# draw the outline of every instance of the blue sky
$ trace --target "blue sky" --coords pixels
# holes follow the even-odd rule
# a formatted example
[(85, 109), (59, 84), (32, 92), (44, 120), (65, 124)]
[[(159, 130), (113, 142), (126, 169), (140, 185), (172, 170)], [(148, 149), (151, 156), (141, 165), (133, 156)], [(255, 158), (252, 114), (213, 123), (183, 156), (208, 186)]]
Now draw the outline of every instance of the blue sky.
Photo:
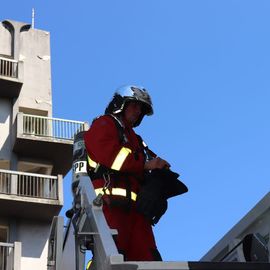
[[(53, 117), (91, 122), (95, 116), (102, 114), (114, 91), (118, 86), (131, 83), (145, 86), (151, 94), (153, 100), (155, 114), (151, 117), (145, 118), (142, 124), (137, 130), (152, 149), (172, 164), (172, 169), (180, 173), (182, 181), (189, 187), (189, 193), (169, 200), (169, 209), (158, 225), (154, 228), (157, 242), (164, 260), (182, 261), (199, 259), (238, 221), (269, 191), (270, 133), (269, 119), (270, 79), (269, 75), (270, 69), (270, 1), (228, 0), (166, 0), (64, 1), (3, 1), (0, 12), (1, 20), (9, 19), (31, 23), (31, 8), (35, 7), (35, 27), (51, 33), (52, 78), (53, 96)], [(65, 205), (62, 213), (71, 206), (70, 184), (71, 174), (65, 178)]]

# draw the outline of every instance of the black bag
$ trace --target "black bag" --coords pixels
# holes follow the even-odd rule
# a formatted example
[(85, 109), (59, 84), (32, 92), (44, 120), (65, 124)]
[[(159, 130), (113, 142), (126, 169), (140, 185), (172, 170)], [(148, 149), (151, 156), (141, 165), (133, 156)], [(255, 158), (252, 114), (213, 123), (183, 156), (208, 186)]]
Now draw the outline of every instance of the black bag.
[(155, 169), (150, 172), (152, 178), (158, 179), (158, 181), (161, 181), (162, 185), (162, 189), (163, 195), (166, 199), (186, 193), (188, 190), (187, 186), (178, 179), (179, 175), (179, 174), (168, 169)]
[(153, 225), (157, 224), (161, 217), (166, 211), (168, 206), (167, 199), (168, 199), (174, 196), (180, 195), (188, 191), (188, 187), (179, 180), (178, 181), (179, 174), (178, 174), (167, 169), (155, 169), (145, 174), (144, 182), (136, 200), (137, 204), (137, 210), (150, 220), (151, 224)]

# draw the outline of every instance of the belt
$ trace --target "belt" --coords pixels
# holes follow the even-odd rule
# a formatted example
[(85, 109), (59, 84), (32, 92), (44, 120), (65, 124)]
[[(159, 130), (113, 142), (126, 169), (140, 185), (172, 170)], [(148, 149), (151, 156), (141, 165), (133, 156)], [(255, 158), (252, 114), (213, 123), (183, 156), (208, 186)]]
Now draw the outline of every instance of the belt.
[[(127, 197), (127, 194), (126, 189), (120, 188), (113, 188), (111, 189), (106, 189), (105, 192), (107, 195), (113, 195)], [(103, 188), (99, 188), (95, 189), (95, 191), (97, 195), (100, 194), (104, 195), (104, 191)], [(136, 193), (131, 191), (131, 200), (136, 201), (137, 195)]]

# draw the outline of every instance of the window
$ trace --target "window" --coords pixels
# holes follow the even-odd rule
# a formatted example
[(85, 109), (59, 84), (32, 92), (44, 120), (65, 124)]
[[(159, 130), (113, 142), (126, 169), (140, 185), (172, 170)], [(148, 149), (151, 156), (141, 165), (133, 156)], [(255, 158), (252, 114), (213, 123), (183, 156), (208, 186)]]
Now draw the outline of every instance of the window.
[(6, 226), (1, 226), (0, 224), (0, 242), (7, 242), (8, 240), (8, 227)]

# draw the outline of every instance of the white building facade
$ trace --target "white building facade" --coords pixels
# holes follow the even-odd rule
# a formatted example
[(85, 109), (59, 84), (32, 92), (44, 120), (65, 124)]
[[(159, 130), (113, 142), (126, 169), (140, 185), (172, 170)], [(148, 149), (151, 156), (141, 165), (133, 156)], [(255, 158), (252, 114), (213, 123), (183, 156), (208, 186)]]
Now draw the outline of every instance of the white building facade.
[(52, 117), (52, 96), (50, 46), (50, 32), (30, 28), (32, 25), (8, 20), (0, 22), (0, 168), (0, 270), (47, 270), (47, 265), (49, 232), (52, 220), (61, 210), (63, 203), (63, 178), (71, 168), (73, 137), (79, 131), (85, 130), (87, 126), (85, 122), (74, 121)]

